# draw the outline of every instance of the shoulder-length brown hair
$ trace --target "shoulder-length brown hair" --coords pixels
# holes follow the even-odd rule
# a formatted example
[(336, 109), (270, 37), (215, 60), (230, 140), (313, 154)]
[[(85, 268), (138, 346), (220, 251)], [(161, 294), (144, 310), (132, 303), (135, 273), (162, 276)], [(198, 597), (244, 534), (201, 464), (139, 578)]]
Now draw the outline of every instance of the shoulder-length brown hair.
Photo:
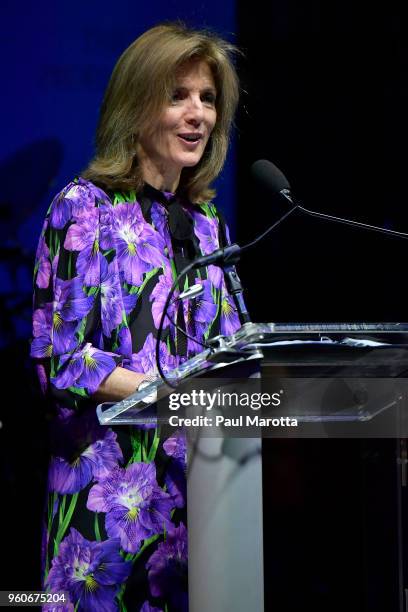
[(228, 148), (230, 130), (238, 100), (239, 90), (238, 80), (231, 56), (237, 51), (236, 47), (208, 32), (188, 29), (182, 23), (159, 25), (147, 31), (133, 42), (120, 57), (113, 71), (102, 103), (96, 137), (96, 155), (82, 175), (109, 190), (137, 190), (143, 185), (143, 179), (136, 155), (136, 150), (139, 137), (146, 127), (155, 122), (170, 98), (178, 68), (187, 61), (196, 59), (206, 61), (212, 71), (217, 91), (216, 105), (217, 120), (202, 158), (196, 166), (183, 169), (178, 190), (186, 195), (193, 202), (206, 201), (216, 194), (208, 185), (217, 177), (223, 166)]

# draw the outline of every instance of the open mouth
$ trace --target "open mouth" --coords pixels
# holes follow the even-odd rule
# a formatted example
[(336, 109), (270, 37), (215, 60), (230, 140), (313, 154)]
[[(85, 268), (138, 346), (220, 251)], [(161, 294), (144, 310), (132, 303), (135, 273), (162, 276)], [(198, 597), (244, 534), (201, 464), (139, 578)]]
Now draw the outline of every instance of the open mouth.
[(186, 133), (184, 134), (178, 134), (178, 137), (182, 140), (187, 143), (196, 143), (202, 139), (202, 135), (197, 133)]

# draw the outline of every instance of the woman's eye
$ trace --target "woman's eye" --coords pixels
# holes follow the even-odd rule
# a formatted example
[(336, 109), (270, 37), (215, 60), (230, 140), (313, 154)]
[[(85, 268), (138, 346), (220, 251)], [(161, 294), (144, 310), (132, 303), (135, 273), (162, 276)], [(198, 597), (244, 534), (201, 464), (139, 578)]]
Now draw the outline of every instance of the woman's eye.
[(174, 102), (180, 101), (182, 98), (182, 92), (178, 90), (177, 90), (175, 91), (174, 91), (171, 97), (171, 101)]
[(216, 98), (214, 94), (212, 93), (207, 93), (202, 96), (202, 101), (209, 104), (214, 105), (216, 100)]

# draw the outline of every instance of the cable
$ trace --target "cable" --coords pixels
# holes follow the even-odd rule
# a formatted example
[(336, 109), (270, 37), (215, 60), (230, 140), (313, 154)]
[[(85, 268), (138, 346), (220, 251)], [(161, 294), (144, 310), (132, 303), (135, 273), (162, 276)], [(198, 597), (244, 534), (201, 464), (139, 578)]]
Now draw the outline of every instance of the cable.
[[(165, 314), (170, 323), (187, 338), (200, 345), (205, 348), (210, 348), (210, 345), (202, 342), (190, 335), (178, 325), (171, 319), (169, 314), (166, 312)], [(179, 297), (175, 298), (171, 305), (176, 304), (174, 303), (181, 298), (177, 298)]]
[(164, 321), (174, 292), (178, 285), (179, 281), (182, 276), (187, 274), (194, 266), (194, 262), (190, 262), (177, 276), (170, 290), (165, 303), (161, 317), (157, 335), (155, 356), (156, 358), (156, 364), (159, 375), (165, 384), (173, 389), (177, 389), (177, 384), (175, 384), (168, 379), (167, 379), (165, 374), (161, 366), (160, 359), (160, 345), (163, 329)]

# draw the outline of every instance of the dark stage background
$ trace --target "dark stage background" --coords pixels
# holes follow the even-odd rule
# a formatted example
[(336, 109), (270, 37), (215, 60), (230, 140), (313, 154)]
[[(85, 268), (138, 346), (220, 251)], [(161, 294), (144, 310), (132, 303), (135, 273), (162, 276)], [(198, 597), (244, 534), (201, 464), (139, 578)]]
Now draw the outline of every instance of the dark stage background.
[[(239, 41), (246, 55), (241, 68), (244, 92), (239, 119), (238, 150), (238, 233), (241, 244), (248, 241), (289, 210), (286, 204), (259, 191), (251, 181), (249, 169), (254, 161), (263, 157), (274, 162), (287, 175), (296, 196), (310, 209), (407, 232), (406, 169), (408, 52), (407, 43), (408, 26), (402, 2), (379, 6), (347, 1), (275, 0), (269, 3), (238, 3)], [(384, 612), (402, 610), (401, 585), (407, 577), (401, 561), (406, 534), (398, 531), (398, 513), (402, 511), (402, 524), (406, 524), (406, 492), (400, 488), (396, 444), (393, 440), (263, 440), (264, 492), (265, 601), (267, 611), (292, 612), (299, 610)], [(295, 214), (291, 216), (241, 262), (240, 269), (252, 318), (259, 321), (407, 321), (405, 267), (408, 242)]]
[[(330, 214), (402, 231), (408, 231), (408, 216), (406, 204), (406, 163), (408, 76), (407, 24), (402, 3), (392, 3), (386, 6), (346, 1), (276, 0), (270, 3), (238, 3), (239, 40), (247, 56), (242, 69), (243, 85), (248, 93), (244, 95), (239, 124), (238, 215), (241, 241), (245, 242), (282, 214), (288, 208), (253, 191), (247, 169), (258, 158), (270, 159), (286, 174), (296, 195), (306, 207)], [(283, 224), (262, 246), (247, 256), (241, 267), (253, 316), (258, 320), (365, 321), (406, 321), (405, 277), (406, 241), (301, 216), (297, 213)]]
[[(219, 201), (240, 244), (247, 242), (287, 210), (286, 205), (257, 190), (250, 177), (249, 166), (260, 157), (272, 160), (287, 175), (297, 196), (311, 209), (408, 232), (405, 177), (408, 93), (408, 25), (402, 1), (377, 7), (352, 1), (278, 0), (268, 3), (206, 0), (193, 7), (187, 2), (132, 3), (126, 0), (82, 3), (78, 2), (5, 4), (1, 37), (3, 65), (2, 136), (0, 147), (0, 218), (3, 232), (0, 253), (0, 308), (2, 395), (0, 421), (1, 525), (4, 550), (0, 589), (39, 588), (40, 517), (47, 455), (44, 417), (27, 357), (30, 328), (31, 276), (34, 252), (42, 221), (51, 197), (85, 165), (90, 156), (99, 103), (111, 70), (120, 52), (141, 32), (162, 20), (180, 18), (195, 27), (209, 26), (239, 45), (245, 56), (239, 61), (243, 92), (229, 164), (218, 182)], [(265, 447), (265, 553), (266, 611), (291, 612), (299, 609), (386, 612), (398, 611), (396, 514), (398, 493), (394, 443), (331, 441), (277, 441)], [(253, 321), (406, 321), (405, 274), (406, 241), (303, 217), (296, 213), (241, 262), (240, 271)]]

